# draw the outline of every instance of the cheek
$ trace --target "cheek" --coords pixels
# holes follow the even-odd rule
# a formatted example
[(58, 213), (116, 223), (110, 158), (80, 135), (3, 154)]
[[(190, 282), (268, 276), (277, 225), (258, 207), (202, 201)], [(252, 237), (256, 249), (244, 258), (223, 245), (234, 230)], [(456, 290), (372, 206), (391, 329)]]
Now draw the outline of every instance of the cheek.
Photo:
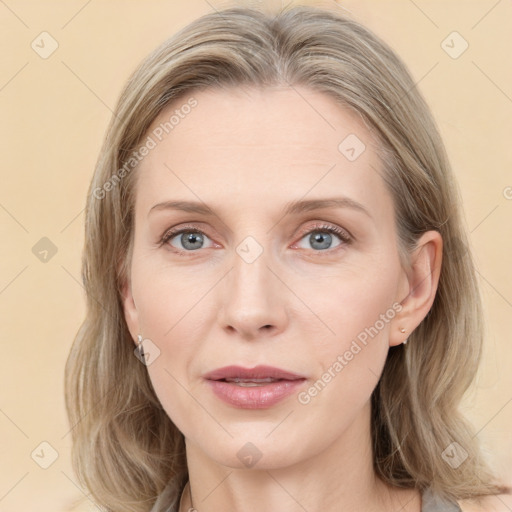
[[(314, 276), (305, 277), (296, 273), (289, 273), (284, 279), (292, 293), (284, 289), (281, 299), (272, 303), (286, 312), (288, 333), (283, 331), (283, 338), (289, 336), (300, 340), (301, 351), (312, 356), (324, 366), (351, 348), (354, 339), (364, 350), (366, 358), (374, 345), (384, 345), (386, 349), (390, 324), (395, 312), (393, 308), (398, 271), (388, 260), (386, 265), (375, 260), (364, 262), (324, 274), (322, 269)], [(149, 265), (150, 258), (139, 258), (139, 264), (133, 267), (132, 282), (142, 332), (145, 337), (153, 340), (166, 355), (172, 353), (175, 367), (176, 357), (180, 353), (180, 362), (192, 356), (197, 347), (194, 340), (210, 338), (207, 331), (221, 327), (214, 325), (217, 313), (224, 303), (229, 305), (229, 297), (223, 297), (222, 293), (230, 294), (228, 288), (223, 292), (214, 289), (219, 282), (220, 269), (208, 271), (193, 271), (185, 266)], [(377, 350), (375, 355), (382, 359), (383, 351)], [(360, 354), (356, 359), (363, 359)]]
[[(305, 409), (299, 408), (308, 415), (314, 411), (314, 417), (329, 415), (330, 405), (355, 412), (367, 401), (376, 384), (386, 358), (390, 324), (395, 312), (393, 308), (398, 272), (392, 265), (361, 260), (360, 265), (329, 272), (328, 276), (319, 271), (316, 275), (307, 277), (291, 272), (283, 277), (293, 294), (285, 289), (276, 304), (286, 312), (287, 327), (282, 333), (283, 342), (290, 350), (293, 339), (294, 358), (310, 371), (312, 388), (295, 403), (309, 404)], [(229, 304), (228, 289), (214, 289), (223, 273), (220, 269), (198, 272), (186, 267), (149, 264), (150, 259), (139, 258), (139, 265), (133, 267), (132, 282), (142, 333), (156, 344), (160, 351), (160, 357), (147, 368), (155, 391), (168, 415), (182, 432), (188, 432), (191, 427), (190, 418), (204, 415), (189, 394), (199, 392), (191, 378), (197, 359), (210, 362), (215, 348), (203, 345), (202, 340), (215, 339), (223, 334), (210, 332), (223, 326), (216, 324), (217, 314), (222, 304)]]
[(298, 409), (303, 419), (303, 431), (314, 431), (322, 424), (322, 439), (335, 439), (353, 423), (367, 404), (377, 384), (388, 354), (388, 333), (396, 311), (392, 307), (394, 297), (390, 292), (391, 287), (389, 279), (373, 279), (371, 283), (361, 279), (332, 282), (335, 289), (329, 296), (329, 300), (323, 300), (319, 294), (310, 297), (318, 314), (334, 332), (334, 334), (323, 328), (326, 333), (309, 345), (306, 352), (312, 367), (316, 369), (314, 378), (310, 381), (309, 386), (297, 395)]
[(202, 298), (214, 284), (214, 280), (210, 282), (204, 272), (192, 272), (179, 266), (162, 265), (157, 263), (151, 265), (151, 261), (148, 257), (146, 265), (142, 260), (139, 265), (133, 267), (132, 278), (132, 284), (139, 320), (145, 336), (149, 338), (150, 334), (157, 339), (170, 341), (176, 328), (182, 328), (182, 323), (186, 323), (202, 305)]
[(396, 313), (396, 292), (398, 273), (393, 267), (382, 268), (376, 265), (368, 265), (366, 268), (348, 272), (340, 272), (338, 276), (331, 276), (327, 279), (319, 279), (307, 282), (296, 281), (295, 288), (297, 295), (307, 298), (306, 305), (318, 318), (314, 326), (318, 328), (318, 319), (324, 323), (322, 349), (341, 348), (333, 340), (340, 340), (343, 344), (358, 337), (364, 343), (365, 333), (370, 337), (368, 330), (372, 333), (371, 338), (386, 337), (390, 324)]
[[(308, 356), (319, 364), (316, 377), (321, 380), (317, 387), (323, 393), (324, 385), (331, 390), (325, 394), (325, 399), (332, 400), (341, 404), (353, 401), (366, 401), (376, 384), (386, 359), (389, 346), (389, 333), (399, 305), (395, 302), (396, 276), (393, 270), (380, 271), (375, 266), (372, 273), (370, 268), (365, 274), (347, 275), (342, 279), (331, 279), (326, 292), (320, 292), (317, 287), (308, 291), (304, 288), (300, 293), (308, 297), (308, 305), (324, 325), (320, 325), (317, 319), (309, 328), (309, 336), (315, 340), (309, 343)], [(312, 389), (310, 394), (304, 397), (304, 402), (316, 392)], [(304, 325), (302, 331), (308, 328)]]
[(149, 264), (149, 258), (139, 258), (140, 264), (132, 266), (132, 290), (135, 298), (141, 332), (145, 339), (150, 340), (157, 356), (147, 369), (151, 381), (156, 394), (168, 416), (182, 432), (188, 432), (190, 427), (190, 418), (201, 414), (190, 393), (195, 391), (190, 381), (190, 370), (201, 349), (201, 340), (205, 338), (208, 321), (205, 320), (206, 310), (211, 311), (212, 305), (207, 293), (219, 278), (211, 282), (204, 278), (204, 273), (192, 272), (176, 267)]
[(190, 433), (191, 424), (191, 418), (199, 417), (202, 411), (196, 410), (197, 404), (191, 397), (188, 384), (185, 376), (179, 373), (179, 369), (172, 368), (166, 360), (163, 354), (152, 365), (148, 366), (148, 373), (156, 395), (166, 413), (180, 431), (187, 434)]

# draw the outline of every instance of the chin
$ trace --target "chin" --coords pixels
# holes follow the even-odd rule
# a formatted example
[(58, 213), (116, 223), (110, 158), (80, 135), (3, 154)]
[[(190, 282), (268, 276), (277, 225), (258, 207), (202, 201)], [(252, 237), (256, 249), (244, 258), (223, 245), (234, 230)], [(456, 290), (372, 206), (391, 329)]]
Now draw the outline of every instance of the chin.
[(209, 444), (204, 451), (217, 463), (233, 469), (262, 470), (276, 469), (290, 466), (295, 464), (307, 457), (296, 449), (301, 443), (293, 441), (293, 438), (288, 437), (288, 443), (279, 441), (271, 435), (267, 437), (267, 432), (265, 429), (265, 434), (253, 435), (248, 435), (246, 431), (245, 435), (237, 436), (225, 443), (216, 442), (217, 449), (212, 454), (211, 449), (212, 444)]

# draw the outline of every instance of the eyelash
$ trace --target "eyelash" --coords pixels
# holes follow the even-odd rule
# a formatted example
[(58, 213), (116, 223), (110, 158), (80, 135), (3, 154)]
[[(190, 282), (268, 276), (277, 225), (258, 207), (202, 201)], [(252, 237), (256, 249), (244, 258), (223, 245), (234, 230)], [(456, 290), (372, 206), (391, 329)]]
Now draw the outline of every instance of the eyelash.
[[(326, 232), (335, 234), (341, 239), (341, 244), (349, 245), (352, 241), (351, 235), (345, 230), (333, 225), (329, 225), (321, 224), (322, 225), (317, 225), (301, 234), (299, 241), (303, 239), (307, 235), (309, 235), (315, 232)], [(207, 236), (209, 236), (201, 230), (193, 226), (185, 226), (178, 229), (172, 229), (164, 233), (159, 243), (159, 246), (163, 246), (171, 239), (183, 233), (195, 233)], [(172, 247), (171, 249), (179, 255), (191, 254), (198, 251), (185, 251)], [(338, 246), (333, 248), (325, 250), (313, 251), (316, 253), (320, 253), (320, 255), (330, 254), (333, 251), (340, 247)]]

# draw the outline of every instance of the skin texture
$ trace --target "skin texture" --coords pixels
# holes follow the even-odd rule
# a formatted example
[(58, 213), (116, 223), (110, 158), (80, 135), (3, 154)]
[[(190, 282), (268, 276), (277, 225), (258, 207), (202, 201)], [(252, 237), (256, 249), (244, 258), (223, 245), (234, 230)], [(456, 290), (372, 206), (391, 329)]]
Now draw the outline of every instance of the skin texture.
[[(233, 510), (333, 511), (347, 510), (420, 512), (419, 492), (387, 487), (375, 477), (372, 466), (370, 427), (370, 398), (382, 370), (390, 346), (401, 344), (425, 317), (434, 299), (440, 272), (442, 241), (438, 232), (425, 232), (410, 259), (410, 269), (400, 267), (393, 202), (381, 176), (382, 170), (370, 132), (358, 116), (342, 108), (329, 97), (301, 86), (200, 91), (193, 95), (198, 105), (144, 158), (138, 169), (133, 258), (123, 297), (126, 320), (135, 342), (139, 333), (160, 349), (160, 355), (146, 369), (165, 411), (185, 436), (193, 504), (198, 511)], [(233, 363), (250, 368), (260, 364), (275, 366), (307, 377), (301, 391), (307, 391), (350, 347), (355, 337), (390, 311), (396, 313), (308, 404), (300, 403), (296, 394), (264, 410), (243, 410), (224, 403), (213, 394), (201, 375)], [(342, 197), (361, 203), (367, 213), (349, 207), (327, 208), (294, 214), (282, 215), (290, 201)], [(216, 214), (211, 216), (167, 209), (149, 210), (156, 204), (172, 200), (205, 202)], [(160, 245), (160, 240), (168, 230), (192, 225), (205, 234), (187, 253), (180, 234)], [(322, 226), (338, 226), (350, 234), (349, 243), (332, 234), (326, 250), (310, 236), (313, 230), (325, 234)], [(351, 133), (367, 146), (360, 156), (351, 162), (337, 147)], [(246, 467), (236, 454), (250, 441), (262, 456), (253, 467)], [(148, 134), (186, 101), (188, 97), (169, 105), (154, 122)], [(236, 251), (239, 246), (254, 252), (258, 246), (264, 251), (250, 264)], [(181, 510), (191, 506), (186, 492)], [(246, 246), (248, 236), (255, 240)]]

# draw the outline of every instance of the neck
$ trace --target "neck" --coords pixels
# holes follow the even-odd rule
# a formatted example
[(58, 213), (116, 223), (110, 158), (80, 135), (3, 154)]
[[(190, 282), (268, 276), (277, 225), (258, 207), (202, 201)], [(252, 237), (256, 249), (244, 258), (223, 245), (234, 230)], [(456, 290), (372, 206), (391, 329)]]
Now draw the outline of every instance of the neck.
[(421, 499), (418, 491), (400, 489), (389, 486), (376, 477), (373, 467), (372, 447), (370, 428), (370, 403), (362, 410), (359, 418), (332, 444), (321, 452), (287, 466), (269, 467), (263, 464), (263, 459), (253, 467), (240, 469), (220, 464), (205, 454), (198, 446), (187, 439), (186, 450), (189, 473), (189, 482), (182, 497), (180, 512), (185, 512), (192, 508), (198, 512), (212, 512), (220, 510), (236, 510), (242, 512), (258, 512), (262, 510), (280, 510), (288, 512), (299, 512), (310, 511), (337, 512), (341, 510), (364, 510), (368, 512), (383, 512), (387, 511), (420, 512)]

